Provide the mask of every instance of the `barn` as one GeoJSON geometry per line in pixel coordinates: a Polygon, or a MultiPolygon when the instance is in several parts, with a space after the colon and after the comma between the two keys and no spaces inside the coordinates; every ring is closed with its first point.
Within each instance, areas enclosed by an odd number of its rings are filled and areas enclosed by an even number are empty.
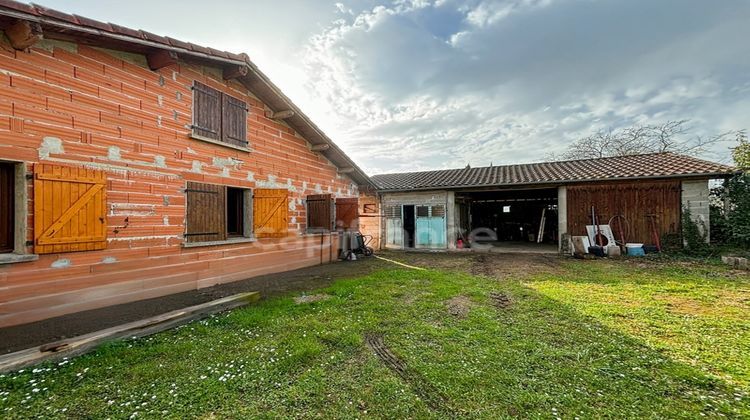
{"type": "Polygon", "coordinates": [[[737,171],[732,167],[674,153],[653,153],[617,157],[497,166],[376,175],[372,177],[378,188],[384,219],[381,235],[384,247],[400,249],[452,249],[463,246],[478,247],[494,251],[569,252],[571,236],[588,236],[586,225],[592,225],[592,213],[598,224],[609,225],[617,241],[624,237],[626,242],[652,244],[664,238],[680,238],[682,213],[687,210],[709,239],[709,180],[727,177],[737,171]]]}
{"type": "Polygon", "coordinates": [[[337,230],[358,229],[360,206],[374,202],[373,185],[367,175],[257,68],[247,55],[230,53],[146,32],[24,3],[0,1],[0,262],[0,328],[71,313],[171,294],[336,260],[337,230]]]}

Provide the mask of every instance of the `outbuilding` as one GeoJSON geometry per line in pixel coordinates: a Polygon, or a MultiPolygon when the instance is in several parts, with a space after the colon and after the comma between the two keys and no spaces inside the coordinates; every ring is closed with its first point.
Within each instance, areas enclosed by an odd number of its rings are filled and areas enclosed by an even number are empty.
{"type": "Polygon", "coordinates": [[[682,212],[689,210],[691,217],[709,240],[709,180],[728,177],[737,170],[729,166],[672,153],[649,154],[537,163],[376,175],[371,178],[377,185],[384,218],[382,237],[384,247],[402,249],[452,249],[469,245],[497,251],[571,252],[570,236],[587,236],[587,227],[595,217],[598,225],[610,225],[616,241],[651,244],[658,238],[680,237],[682,212]]]}

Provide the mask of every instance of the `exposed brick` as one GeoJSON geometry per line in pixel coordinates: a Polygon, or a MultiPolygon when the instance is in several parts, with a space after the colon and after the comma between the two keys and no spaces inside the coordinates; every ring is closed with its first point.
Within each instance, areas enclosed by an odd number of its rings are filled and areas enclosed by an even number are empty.
{"type": "MultiPolygon", "coordinates": [[[[78,54],[57,47],[52,53],[37,48],[30,53],[0,51],[0,67],[12,75],[0,74],[0,159],[18,160],[32,163],[38,160],[43,137],[59,137],[65,152],[48,157],[107,169],[108,249],[42,256],[38,261],[15,266],[1,272],[14,287],[8,302],[0,303],[0,326],[151,296],[245,278],[249,276],[320,263],[318,257],[310,257],[308,249],[317,243],[292,239],[290,249],[282,249],[278,239],[262,239],[259,244],[239,244],[197,249],[182,249],[186,200],[183,190],[188,180],[251,188],[273,176],[281,186],[291,179],[296,190],[289,197],[298,202],[318,184],[324,189],[346,191],[350,181],[337,177],[336,169],[319,154],[310,153],[304,140],[286,125],[263,117],[265,106],[235,81],[228,83],[204,73],[201,67],[182,63],[156,72],[85,45],[79,45],[78,54]],[[247,120],[252,154],[188,138],[190,132],[193,80],[198,80],[247,102],[251,109],[247,120]],[[241,166],[224,168],[214,165],[214,159],[241,159],[241,166]],[[57,258],[68,258],[72,266],[62,269],[49,268],[57,258]],[[98,299],[80,299],[82,290],[97,291],[98,299]],[[146,209],[126,217],[122,213],[126,207],[146,209]],[[193,172],[193,161],[202,163],[202,173],[193,172]],[[302,181],[308,182],[307,191],[302,193],[302,181]]],[[[289,213],[299,219],[290,225],[292,237],[304,231],[305,209],[299,207],[289,213]]],[[[30,205],[33,209],[33,188],[29,182],[30,205]]],[[[33,227],[33,214],[29,216],[29,227],[33,227]]],[[[33,228],[26,235],[33,240],[33,228]]]]}

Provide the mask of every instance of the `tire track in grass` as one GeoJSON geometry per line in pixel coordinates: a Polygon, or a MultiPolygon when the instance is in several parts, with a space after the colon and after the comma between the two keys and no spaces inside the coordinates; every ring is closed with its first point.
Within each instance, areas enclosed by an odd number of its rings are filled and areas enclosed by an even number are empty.
{"type": "Polygon", "coordinates": [[[410,386],[415,393],[424,401],[429,408],[440,413],[452,418],[460,416],[459,412],[452,408],[447,397],[438,389],[431,384],[421,375],[413,369],[409,368],[407,364],[392,352],[385,344],[382,334],[368,333],[365,336],[365,341],[367,345],[374,353],[378,359],[410,386]]]}

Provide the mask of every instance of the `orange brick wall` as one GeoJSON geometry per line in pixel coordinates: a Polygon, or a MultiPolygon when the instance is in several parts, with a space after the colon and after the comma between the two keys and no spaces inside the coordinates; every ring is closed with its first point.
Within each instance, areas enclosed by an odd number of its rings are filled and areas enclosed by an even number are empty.
{"type": "MultiPolygon", "coordinates": [[[[156,71],[148,70],[144,57],[67,43],[44,41],[29,52],[14,51],[5,40],[0,41],[0,160],[27,162],[29,173],[35,161],[96,168],[107,171],[108,246],[106,250],[40,256],[38,261],[0,266],[0,328],[92,308],[163,295],[324,262],[335,256],[335,238],[326,235],[321,248],[319,235],[305,236],[305,195],[329,192],[342,197],[359,196],[358,188],[321,155],[310,151],[306,141],[285,124],[264,117],[264,105],[237,82],[223,82],[219,70],[181,63],[156,71]],[[285,188],[290,191],[289,237],[281,239],[260,239],[254,243],[183,249],[185,202],[184,188],[187,180],[252,188],[285,188]],[[248,130],[250,153],[190,139],[192,84],[195,79],[248,102],[248,130]]],[[[33,226],[33,202],[29,202],[29,227],[33,226]]],[[[33,198],[32,183],[27,181],[28,196],[33,198]]],[[[29,228],[26,239],[32,240],[35,234],[29,228]]]]}
{"type": "Polygon", "coordinates": [[[375,250],[379,250],[381,245],[380,238],[381,237],[382,219],[381,210],[378,198],[373,194],[368,194],[362,193],[359,198],[359,228],[362,234],[371,236],[372,238],[368,246],[372,247],[375,250]]]}

